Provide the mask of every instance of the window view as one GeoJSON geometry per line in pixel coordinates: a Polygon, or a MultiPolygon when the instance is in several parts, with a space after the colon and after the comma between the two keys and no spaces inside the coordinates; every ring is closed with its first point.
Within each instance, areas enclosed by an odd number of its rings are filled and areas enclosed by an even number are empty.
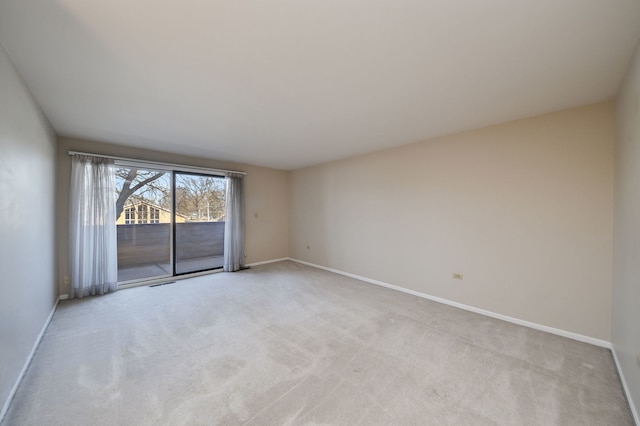
{"type": "Polygon", "coordinates": [[[130,207],[125,209],[125,224],[134,224],[135,222],[135,209],[132,207],[130,207]]]}
{"type": "Polygon", "coordinates": [[[223,266],[225,204],[225,177],[127,167],[116,167],[116,219],[118,239],[118,282],[155,278],[219,268],[223,266]],[[172,179],[175,179],[175,194],[172,190],[172,179]]]}
{"type": "Polygon", "coordinates": [[[117,193],[116,212],[118,255],[118,282],[172,275],[171,250],[171,229],[172,225],[171,214],[171,173],[166,171],[150,170],[125,167],[116,167],[116,189],[117,193]]]}
{"type": "Polygon", "coordinates": [[[222,267],[223,263],[225,206],[225,179],[221,177],[180,173],[175,172],[176,217],[182,217],[183,221],[176,221],[175,238],[176,274],[180,274],[222,267]]]}

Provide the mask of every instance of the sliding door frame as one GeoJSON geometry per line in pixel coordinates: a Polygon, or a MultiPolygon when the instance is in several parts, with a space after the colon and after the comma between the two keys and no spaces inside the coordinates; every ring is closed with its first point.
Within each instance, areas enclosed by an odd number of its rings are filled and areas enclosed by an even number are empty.
{"type": "MultiPolygon", "coordinates": [[[[162,275],[119,282],[118,285],[121,288],[131,287],[145,284],[156,281],[170,281],[175,275],[175,264],[174,259],[175,255],[173,242],[175,237],[173,224],[174,220],[173,202],[172,201],[170,212],[171,223],[169,225],[169,258],[170,272],[166,274],[162,275]]],[[[113,164],[117,167],[130,168],[160,172],[168,174],[170,180],[169,187],[171,191],[172,189],[174,177],[172,170],[165,167],[154,166],[152,163],[142,163],[116,160],[113,164]]]]}
{"type": "MultiPolygon", "coordinates": [[[[172,163],[144,160],[117,156],[100,154],[69,150],[68,155],[81,155],[112,159],[116,166],[143,168],[171,172],[173,181],[175,180],[173,177],[174,172],[190,172],[196,174],[212,175],[218,177],[225,177],[230,174],[241,175],[245,175],[248,173],[241,171],[211,168],[172,163]]],[[[172,276],[163,276],[146,280],[133,280],[126,283],[128,284],[119,284],[119,288],[124,288],[155,284],[160,284],[169,282],[194,276],[205,275],[218,272],[222,269],[207,270],[203,272],[195,272],[178,275],[175,275],[174,247],[172,242],[170,246],[170,255],[172,262],[172,276]]],[[[172,241],[175,239],[172,229],[171,234],[172,241]]],[[[171,218],[175,223],[175,218],[171,218]]],[[[176,213],[172,212],[172,216],[176,213]]]]}
{"type": "Polygon", "coordinates": [[[177,272],[177,265],[178,261],[175,255],[177,252],[177,242],[176,235],[177,221],[176,219],[177,209],[176,174],[195,176],[200,176],[225,179],[224,175],[189,171],[173,170],[172,173],[171,183],[172,197],[172,249],[172,267],[173,277],[182,276],[197,273],[204,273],[223,269],[223,265],[216,267],[180,273],[177,272]]]}

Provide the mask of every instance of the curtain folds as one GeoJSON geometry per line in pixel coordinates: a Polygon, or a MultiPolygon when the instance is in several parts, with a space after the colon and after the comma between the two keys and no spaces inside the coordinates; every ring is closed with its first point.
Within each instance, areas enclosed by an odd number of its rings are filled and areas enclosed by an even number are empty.
{"type": "Polygon", "coordinates": [[[86,296],[102,294],[117,290],[117,236],[115,210],[115,172],[113,160],[83,155],[73,155],[70,194],[70,222],[69,226],[71,285],[70,298],[81,298],[86,296]]]}
{"type": "Polygon", "coordinates": [[[227,272],[238,271],[244,267],[244,212],[243,175],[228,173],[226,176],[226,212],[224,242],[224,259],[223,270],[227,272]]]}

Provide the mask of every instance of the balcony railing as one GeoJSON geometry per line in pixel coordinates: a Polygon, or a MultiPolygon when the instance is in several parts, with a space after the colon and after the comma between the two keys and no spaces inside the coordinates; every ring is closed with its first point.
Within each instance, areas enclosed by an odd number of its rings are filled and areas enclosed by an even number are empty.
{"type": "MultiPolygon", "coordinates": [[[[118,241],[118,278],[120,282],[168,275],[172,275],[172,267],[170,259],[171,249],[170,239],[171,223],[152,224],[117,225],[118,241]]],[[[176,273],[179,274],[221,267],[223,262],[224,240],[224,222],[188,222],[175,224],[175,241],[176,273]]]]}

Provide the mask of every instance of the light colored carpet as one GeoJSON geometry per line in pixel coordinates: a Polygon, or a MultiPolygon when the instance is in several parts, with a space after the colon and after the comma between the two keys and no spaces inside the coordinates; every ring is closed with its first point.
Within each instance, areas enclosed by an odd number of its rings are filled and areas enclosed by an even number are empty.
{"type": "Polygon", "coordinates": [[[232,274],[215,274],[152,288],[140,287],[105,296],[61,303],[10,408],[3,425],[284,425],[378,425],[633,425],[609,350],[507,323],[291,262],[280,262],[232,274]]]}

